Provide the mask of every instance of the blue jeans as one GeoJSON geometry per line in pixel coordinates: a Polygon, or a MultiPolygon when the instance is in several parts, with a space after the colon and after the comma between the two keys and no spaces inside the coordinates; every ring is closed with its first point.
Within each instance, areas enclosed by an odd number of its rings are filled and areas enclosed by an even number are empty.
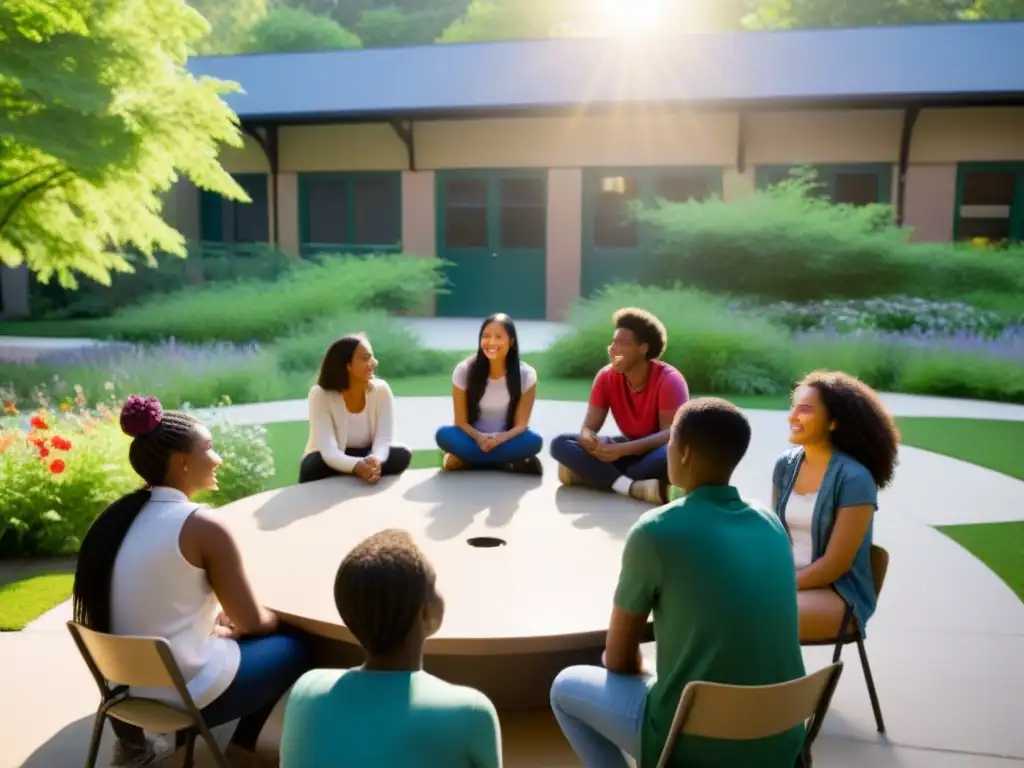
{"type": "MultiPolygon", "coordinates": [[[[631,480],[659,479],[667,482],[668,471],[667,462],[667,446],[661,446],[644,455],[627,456],[613,462],[605,462],[588,453],[579,443],[579,436],[574,434],[558,436],[552,441],[550,451],[553,458],[580,478],[587,487],[603,490],[609,490],[620,476],[625,476],[631,480]]],[[[606,442],[620,443],[629,441],[624,437],[600,438],[606,442]]]]}
{"type": "Polygon", "coordinates": [[[472,437],[460,428],[455,426],[444,426],[437,430],[435,440],[440,449],[455,456],[469,466],[493,466],[522,460],[539,454],[543,446],[543,438],[531,429],[501,444],[489,452],[482,451],[472,437]]]}
{"type": "Polygon", "coordinates": [[[654,682],[654,676],[636,676],[613,673],[602,667],[590,666],[574,666],[563,670],[556,678],[551,686],[550,699],[554,715],[571,746],[586,768],[627,768],[628,764],[623,756],[623,752],[639,760],[641,743],[640,736],[648,691],[654,682]]]}

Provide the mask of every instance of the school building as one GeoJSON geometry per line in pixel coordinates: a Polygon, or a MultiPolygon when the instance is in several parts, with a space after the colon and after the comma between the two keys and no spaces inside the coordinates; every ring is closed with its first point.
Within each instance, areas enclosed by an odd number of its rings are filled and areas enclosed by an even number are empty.
{"type": "Polygon", "coordinates": [[[398,251],[450,261],[451,292],[437,297],[435,312],[447,316],[481,316],[500,309],[520,318],[561,319],[574,299],[614,280],[642,276],[648,262],[652,235],[623,217],[626,201],[700,198],[717,193],[729,199],[783,177],[794,164],[813,163],[833,200],[852,203],[891,202],[896,220],[922,241],[985,238],[1024,239],[1024,22],[996,22],[922,26],[687,35],[655,42],[566,39],[294,54],[194,58],[191,71],[241,83],[244,92],[225,97],[245,126],[245,148],[225,150],[222,161],[254,200],[240,205],[180,184],[168,214],[189,239],[222,242],[266,241],[292,253],[398,251]]]}

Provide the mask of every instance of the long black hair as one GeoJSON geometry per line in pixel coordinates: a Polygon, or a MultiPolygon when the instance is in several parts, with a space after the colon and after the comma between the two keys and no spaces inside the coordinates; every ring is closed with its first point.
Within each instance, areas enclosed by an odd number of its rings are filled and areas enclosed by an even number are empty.
{"type": "Polygon", "coordinates": [[[486,327],[492,323],[498,323],[504,328],[510,339],[510,344],[505,363],[505,377],[510,399],[507,415],[505,429],[511,429],[514,423],[516,411],[522,396],[522,379],[517,332],[514,322],[506,313],[496,313],[485,319],[479,328],[477,353],[470,366],[467,387],[468,424],[474,424],[480,419],[480,403],[487,385],[489,376],[490,364],[482,348],[482,338],[486,327]]]}
{"type": "Polygon", "coordinates": [[[129,451],[129,463],[147,486],[119,498],[104,510],[91,525],[82,542],[77,562],[73,590],[73,615],[75,621],[95,631],[109,633],[111,629],[111,582],[117,554],[130,528],[151,497],[150,487],[161,485],[166,480],[172,454],[191,452],[200,422],[190,415],[177,412],[163,412],[157,399],[132,397],[125,405],[121,415],[121,428],[133,438],[129,451]]]}

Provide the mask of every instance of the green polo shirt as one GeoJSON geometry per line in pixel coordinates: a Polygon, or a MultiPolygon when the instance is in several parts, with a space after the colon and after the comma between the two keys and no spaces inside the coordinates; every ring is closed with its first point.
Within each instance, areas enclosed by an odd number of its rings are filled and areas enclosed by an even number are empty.
{"type": "MultiPolygon", "coordinates": [[[[794,563],[788,535],[777,517],[758,503],[742,499],[734,486],[704,486],[675,502],[644,514],[628,534],[614,604],[630,614],[653,614],[657,646],[656,681],[648,693],[641,733],[641,768],[656,767],[684,686],[693,680],[739,685],[769,685],[793,680],[805,675],[799,640],[797,594],[794,563]]],[[[678,741],[669,765],[696,768],[748,766],[793,766],[803,743],[803,726],[777,736],[755,741],[731,741],[685,736],[678,741]]]]}
{"type": "Polygon", "coordinates": [[[486,695],[474,689],[453,685],[425,672],[393,672],[319,669],[306,673],[294,686],[287,700],[280,751],[280,768],[325,768],[332,765],[352,768],[501,768],[501,734],[496,710],[486,695]]]}

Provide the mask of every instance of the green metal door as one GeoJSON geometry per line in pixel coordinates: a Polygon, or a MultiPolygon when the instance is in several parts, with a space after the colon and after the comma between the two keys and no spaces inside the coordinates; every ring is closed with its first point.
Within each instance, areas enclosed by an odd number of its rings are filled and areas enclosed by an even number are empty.
{"type": "Polygon", "coordinates": [[[505,312],[517,319],[543,319],[546,315],[546,282],[547,196],[546,173],[541,171],[496,170],[492,171],[446,171],[437,173],[438,256],[447,262],[448,293],[438,296],[437,315],[453,317],[484,317],[495,312],[505,312]]]}
{"type": "Polygon", "coordinates": [[[583,226],[584,238],[581,274],[581,295],[588,298],[605,286],[615,282],[643,282],[652,278],[656,259],[654,234],[649,227],[640,225],[629,216],[629,208],[635,202],[649,204],[660,198],[673,202],[705,199],[722,191],[722,168],[593,168],[584,170],[583,226]]]}

